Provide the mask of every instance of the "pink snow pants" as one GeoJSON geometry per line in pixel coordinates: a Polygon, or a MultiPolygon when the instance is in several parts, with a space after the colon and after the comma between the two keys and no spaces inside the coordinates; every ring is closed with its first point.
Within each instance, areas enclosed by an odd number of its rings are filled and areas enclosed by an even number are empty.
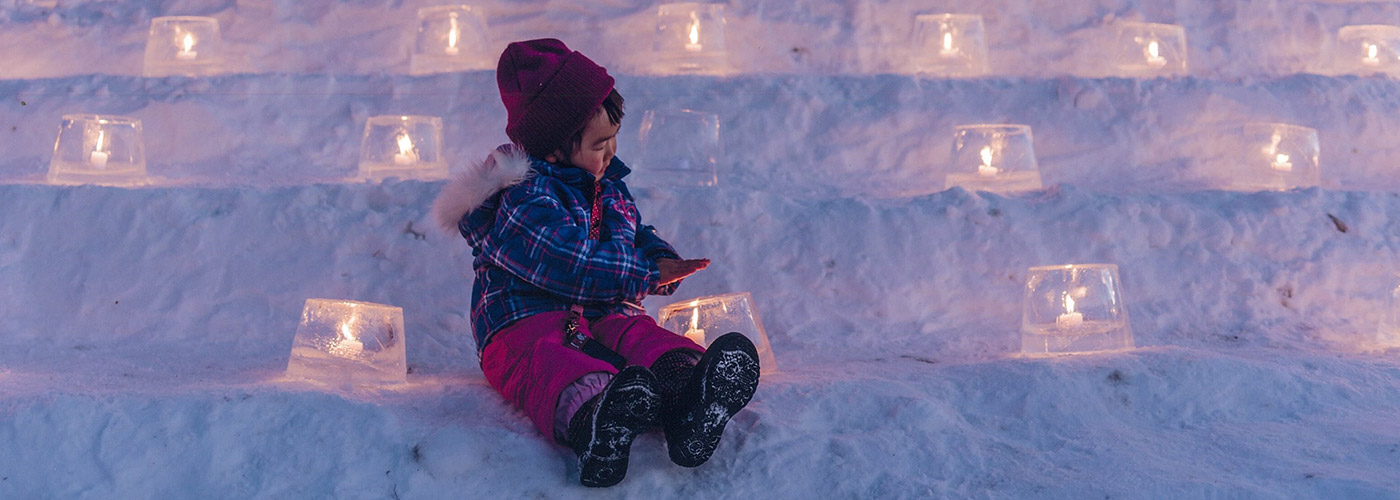
{"type": "MultiPolygon", "coordinates": [[[[495,334],[482,353],[482,370],[489,383],[507,400],[525,412],[541,433],[548,437],[554,436],[555,411],[561,391],[587,373],[600,372],[615,374],[618,370],[610,364],[564,345],[564,326],[569,314],[568,310],[533,315],[514,322],[495,334]]],[[[674,349],[684,348],[702,352],[703,348],[685,337],[663,329],[649,315],[629,316],[614,314],[583,322],[578,326],[582,332],[621,355],[629,364],[649,367],[663,354],[674,349]]]]}

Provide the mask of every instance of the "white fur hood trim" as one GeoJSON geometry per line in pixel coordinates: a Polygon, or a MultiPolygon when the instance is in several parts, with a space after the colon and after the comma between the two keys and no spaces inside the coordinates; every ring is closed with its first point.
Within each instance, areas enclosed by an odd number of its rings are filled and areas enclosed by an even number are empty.
{"type": "Polygon", "coordinates": [[[432,205],[433,218],[443,230],[449,233],[457,233],[458,222],[468,213],[478,208],[497,192],[503,189],[525,181],[531,174],[531,157],[513,144],[495,150],[485,159],[474,162],[464,171],[456,175],[445,184],[432,205]]]}

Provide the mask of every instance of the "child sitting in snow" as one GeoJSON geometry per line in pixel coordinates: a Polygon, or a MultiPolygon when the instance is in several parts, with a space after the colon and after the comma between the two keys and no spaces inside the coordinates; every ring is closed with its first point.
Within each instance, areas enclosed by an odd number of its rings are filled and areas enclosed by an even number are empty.
{"type": "Polygon", "coordinates": [[[631,442],[639,432],[660,423],[673,463],[695,468],[709,459],[728,420],[750,400],[757,386],[759,368],[754,344],[736,332],[714,340],[708,350],[658,326],[639,304],[647,294],[671,294],[682,279],[708,266],[708,259],[685,260],[649,226],[644,226],[623,178],[630,170],[614,157],[623,101],[605,69],[556,39],[540,39],[509,44],[498,64],[497,81],[508,116],[506,131],[513,144],[504,145],[445,186],[433,208],[440,224],[459,230],[473,248],[475,279],[472,296],[472,324],[483,371],[490,384],[506,399],[524,411],[540,431],[570,446],[578,456],[582,485],[607,487],[624,479],[631,442]]]}

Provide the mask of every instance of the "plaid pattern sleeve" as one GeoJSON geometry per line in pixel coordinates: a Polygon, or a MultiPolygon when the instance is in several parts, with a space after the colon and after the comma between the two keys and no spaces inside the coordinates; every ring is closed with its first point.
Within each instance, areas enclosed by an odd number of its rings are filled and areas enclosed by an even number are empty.
{"type": "MultiPolygon", "coordinates": [[[[662,258],[677,259],[681,258],[672,246],[655,233],[654,227],[639,224],[636,234],[636,245],[649,260],[655,261],[662,258]]],[[[680,280],[666,285],[654,286],[648,293],[653,295],[671,295],[677,290],[680,280]]]]}
{"type": "Polygon", "coordinates": [[[542,190],[524,189],[511,199],[502,201],[490,246],[481,249],[481,256],[494,265],[524,281],[568,301],[601,304],[639,300],[659,282],[659,272],[655,263],[630,241],[622,239],[600,241],[589,239],[586,224],[581,224],[560,201],[542,190]]]}

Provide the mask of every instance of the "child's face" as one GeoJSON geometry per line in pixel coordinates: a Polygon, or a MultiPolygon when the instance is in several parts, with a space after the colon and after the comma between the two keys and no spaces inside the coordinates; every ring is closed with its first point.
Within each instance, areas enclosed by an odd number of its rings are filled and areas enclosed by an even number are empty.
{"type": "Polygon", "coordinates": [[[616,136],[621,125],[611,123],[607,113],[600,107],[593,117],[584,128],[581,141],[578,146],[568,157],[568,163],[593,174],[596,179],[600,179],[616,153],[616,136]]]}

